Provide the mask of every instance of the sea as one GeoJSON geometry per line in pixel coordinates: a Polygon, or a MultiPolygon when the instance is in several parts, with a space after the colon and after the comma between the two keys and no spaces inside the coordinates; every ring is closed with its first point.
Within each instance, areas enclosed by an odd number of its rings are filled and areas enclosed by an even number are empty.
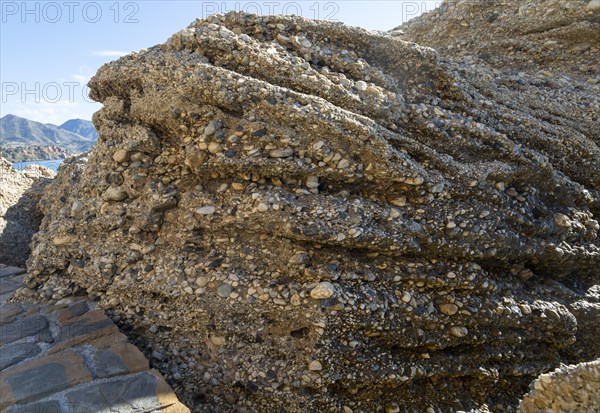
{"type": "Polygon", "coordinates": [[[22,162],[16,162],[12,164],[15,169],[20,171],[30,165],[34,165],[35,164],[45,166],[52,170],[56,173],[59,166],[65,159],[55,159],[53,160],[41,160],[22,162]]]}

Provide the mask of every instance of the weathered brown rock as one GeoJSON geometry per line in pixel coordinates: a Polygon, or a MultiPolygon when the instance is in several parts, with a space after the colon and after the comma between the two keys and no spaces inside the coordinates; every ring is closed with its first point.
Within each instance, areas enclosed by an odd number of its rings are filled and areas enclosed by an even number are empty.
{"type": "Polygon", "coordinates": [[[8,265],[19,266],[24,266],[25,262],[29,256],[30,250],[29,246],[32,236],[38,229],[41,219],[37,206],[42,190],[55,174],[50,169],[37,165],[32,165],[19,172],[12,167],[11,163],[0,157],[0,262],[8,265]]]}
{"type": "Polygon", "coordinates": [[[63,282],[87,289],[153,354],[154,362],[194,411],[341,412],[490,410],[514,409],[532,379],[564,362],[578,362],[600,357],[600,348],[592,335],[599,330],[599,265],[600,166],[597,127],[598,94],[576,82],[554,90],[530,81],[514,86],[499,69],[440,62],[432,49],[347,26],[292,17],[260,17],[235,13],[198,20],[163,44],[105,65],[90,82],[91,96],[105,105],[93,118],[101,136],[87,163],[80,159],[68,160],[41,202],[45,217],[29,265],[31,287],[63,282]]]}

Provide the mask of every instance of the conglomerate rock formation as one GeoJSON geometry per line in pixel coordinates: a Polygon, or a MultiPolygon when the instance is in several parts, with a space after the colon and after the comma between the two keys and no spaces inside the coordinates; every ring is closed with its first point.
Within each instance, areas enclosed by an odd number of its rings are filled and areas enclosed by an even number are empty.
{"type": "Polygon", "coordinates": [[[55,174],[50,169],[37,165],[32,165],[19,172],[13,168],[10,162],[0,156],[0,263],[17,266],[24,266],[29,255],[31,238],[40,225],[41,217],[37,205],[43,189],[55,174]]]}
{"type": "MultiPolygon", "coordinates": [[[[520,1],[456,0],[446,0],[439,8],[412,20],[391,33],[419,44],[435,48],[440,54],[456,58],[469,56],[478,58],[487,64],[517,71],[539,70],[548,73],[564,73],[596,85],[600,83],[600,0],[524,0],[520,1]]],[[[554,81],[564,80],[559,78],[554,81]]]]}
{"type": "Polygon", "coordinates": [[[600,359],[592,362],[582,363],[571,366],[563,366],[550,373],[541,375],[533,384],[532,389],[524,398],[519,407],[522,413],[550,412],[596,412],[600,410],[600,359]]]}
{"type": "Polygon", "coordinates": [[[599,265],[600,166],[598,86],[570,81],[559,87],[487,66],[444,62],[429,48],[342,24],[287,17],[264,17],[233,13],[196,21],[164,43],[103,66],[90,82],[91,96],[105,106],[93,118],[101,137],[88,159],[67,160],[41,202],[45,217],[28,264],[28,285],[39,290],[61,283],[88,293],[143,345],[180,396],[195,412],[369,412],[490,410],[499,412],[516,408],[530,381],[563,363],[577,363],[599,357],[600,310],[599,265]]]}

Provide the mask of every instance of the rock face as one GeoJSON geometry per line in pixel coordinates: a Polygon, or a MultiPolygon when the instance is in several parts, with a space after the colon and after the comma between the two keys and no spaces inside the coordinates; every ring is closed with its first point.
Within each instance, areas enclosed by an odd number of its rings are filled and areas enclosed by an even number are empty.
{"type": "Polygon", "coordinates": [[[262,17],[235,13],[198,20],[163,44],[103,66],[90,82],[91,96],[105,106],[93,118],[101,137],[86,163],[81,157],[67,161],[41,202],[45,217],[28,265],[30,287],[64,283],[85,289],[153,354],[155,365],[166,376],[182,400],[196,411],[296,412],[317,411],[376,412],[514,409],[533,378],[566,362],[573,363],[599,358],[600,303],[599,270],[600,161],[597,88],[574,80],[557,87],[485,66],[440,61],[432,49],[344,25],[292,17],[262,17]]]}
{"type": "Polygon", "coordinates": [[[37,205],[43,189],[55,174],[50,169],[37,165],[32,165],[26,168],[21,172],[15,170],[7,160],[0,158],[0,262],[15,266],[24,266],[25,262],[29,256],[31,238],[38,228],[41,220],[37,205]]]}
{"type": "Polygon", "coordinates": [[[520,412],[525,413],[531,413],[551,411],[556,412],[571,412],[578,411],[593,412],[600,411],[600,366],[600,360],[571,366],[564,366],[551,373],[542,375],[533,383],[531,392],[526,395],[520,406],[520,412]]]}
{"type": "Polygon", "coordinates": [[[488,64],[518,71],[530,69],[562,73],[585,80],[596,85],[600,83],[600,74],[598,70],[600,63],[600,3],[596,0],[525,0],[517,2],[505,2],[501,5],[485,0],[447,0],[438,8],[409,22],[392,33],[402,38],[435,48],[444,55],[477,57],[488,64]]]}

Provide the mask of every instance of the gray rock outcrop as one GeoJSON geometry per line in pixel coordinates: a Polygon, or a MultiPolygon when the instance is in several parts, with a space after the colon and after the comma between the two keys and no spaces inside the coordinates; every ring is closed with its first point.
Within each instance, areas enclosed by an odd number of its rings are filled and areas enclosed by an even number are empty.
{"type": "Polygon", "coordinates": [[[295,17],[263,17],[233,13],[196,21],[163,44],[104,65],[90,82],[91,96],[105,106],[93,118],[100,137],[87,162],[80,158],[67,161],[41,201],[44,219],[28,264],[30,288],[62,283],[84,289],[153,355],[155,365],[174,387],[179,397],[195,411],[286,412],[328,411],[370,412],[486,410],[503,411],[516,408],[532,379],[562,364],[592,360],[600,356],[597,334],[600,327],[599,261],[600,163],[597,86],[582,88],[579,79],[554,88],[526,76],[519,80],[495,67],[441,61],[432,49],[356,28],[295,17]]]}

